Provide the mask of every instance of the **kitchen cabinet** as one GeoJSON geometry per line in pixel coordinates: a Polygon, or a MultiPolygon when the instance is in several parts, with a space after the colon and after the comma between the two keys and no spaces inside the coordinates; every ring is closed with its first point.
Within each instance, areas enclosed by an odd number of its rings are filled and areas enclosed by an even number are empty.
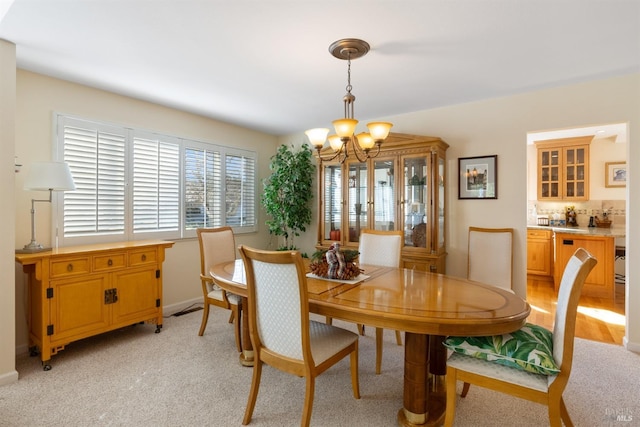
{"type": "Polygon", "coordinates": [[[538,201],[584,201],[589,200],[589,147],[593,136],[586,136],[551,140],[536,142],[537,154],[538,159],[537,164],[538,184],[537,189],[538,201]]]}
{"type": "Polygon", "coordinates": [[[166,249],[172,246],[173,242],[153,240],[67,247],[33,254],[16,254],[15,258],[27,275],[29,346],[32,355],[40,354],[44,369],[50,369],[49,359],[71,342],[140,322],[149,322],[156,325],[155,333],[159,332],[163,322],[162,311],[162,266],[166,249]]]}
{"type": "Polygon", "coordinates": [[[555,232],[555,254],[556,252],[554,282],[556,294],[558,292],[562,275],[568,261],[575,251],[580,247],[586,250],[597,259],[597,264],[587,277],[581,295],[586,296],[613,299],[615,290],[614,287],[614,280],[615,238],[611,236],[586,235],[582,234],[555,232]]]}
{"type": "Polygon", "coordinates": [[[538,229],[527,229],[527,275],[543,276],[551,281],[553,278],[553,268],[554,262],[553,257],[554,253],[553,240],[553,234],[552,230],[538,229]]]}
{"type": "MultiPolygon", "coordinates": [[[[382,145],[379,155],[361,162],[351,156],[343,162],[322,162],[319,168],[318,227],[317,249],[327,248],[334,242],[339,242],[343,249],[358,249],[360,231],[365,228],[379,230],[404,230],[404,245],[402,249],[402,266],[407,268],[445,273],[445,231],[446,211],[445,202],[446,152],[448,144],[436,137],[391,133],[382,145]]],[[[325,148],[322,153],[328,157],[329,149],[325,148]]]]}

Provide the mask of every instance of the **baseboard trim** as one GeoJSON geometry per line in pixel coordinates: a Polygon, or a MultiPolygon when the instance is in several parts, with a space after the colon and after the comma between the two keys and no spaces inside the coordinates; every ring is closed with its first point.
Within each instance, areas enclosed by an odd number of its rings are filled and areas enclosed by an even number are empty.
{"type": "Polygon", "coordinates": [[[1,375],[0,376],[0,386],[2,386],[10,384],[18,381],[19,376],[17,371],[15,370],[14,370],[1,375]]]}
{"type": "Polygon", "coordinates": [[[640,343],[633,343],[628,340],[627,336],[625,336],[622,343],[624,348],[628,350],[636,353],[640,353],[640,343]]]}

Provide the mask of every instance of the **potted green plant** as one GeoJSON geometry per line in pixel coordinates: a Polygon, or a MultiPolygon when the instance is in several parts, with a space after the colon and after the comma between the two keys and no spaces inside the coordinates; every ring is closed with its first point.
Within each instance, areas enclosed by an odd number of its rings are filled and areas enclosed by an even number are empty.
{"type": "Polygon", "coordinates": [[[294,151],[293,146],[281,145],[275,155],[271,157],[270,169],[273,173],[263,181],[264,191],[262,197],[263,206],[271,219],[266,221],[270,234],[283,237],[284,245],[278,247],[279,250],[288,250],[295,249],[294,237],[299,236],[301,231],[306,231],[306,227],[310,224],[312,215],[311,202],[313,198],[313,178],[315,171],[315,166],[312,162],[312,152],[307,144],[303,144],[298,151],[294,151]]]}

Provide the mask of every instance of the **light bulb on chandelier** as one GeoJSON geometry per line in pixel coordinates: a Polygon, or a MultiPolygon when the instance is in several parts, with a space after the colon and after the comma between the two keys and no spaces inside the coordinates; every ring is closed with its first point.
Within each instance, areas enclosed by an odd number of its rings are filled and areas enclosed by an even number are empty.
{"type": "Polygon", "coordinates": [[[357,39],[341,39],[331,44],[329,50],[334,57],[348,61],[348,69],[347,92],[343,98],[344,106],[344,118],[332,121],[336,134],[328,135],[330,130],[326,128],[316,128],[308,130],[305,133],[313,147],[317,150],[317,155],[320,162],[338,160],[342,163],[348,158],[350,149],[359,162],[363,162],[367,159],[375,157],[379,154],[381,145],[388,136],[393,123],[383,122],[372,122],[367,124],[368,133],[364,132],[355,135],[355,131],[358,121],[354,117],[354,109],[355,97],[351,92],[351,59],[356,59],[366,55],[370,48],[367,42],[357,39]],[[322,157],[321,152],[327,139],[333,152],[327,157],[322,157]],[[376,146],[376,151],[372,155],[371,150],[376,146]]]}

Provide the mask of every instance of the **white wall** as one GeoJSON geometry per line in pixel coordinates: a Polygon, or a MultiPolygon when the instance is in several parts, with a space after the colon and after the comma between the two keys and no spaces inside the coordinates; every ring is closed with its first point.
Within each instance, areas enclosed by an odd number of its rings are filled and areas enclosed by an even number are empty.
{"type": "MultiPolygon", "coordinates": [[[[17,106],[15,148],[16,155],[27,164],[31,161],[46,160],[51,157],[53,132],[53,113],[57,112],[189,138],[252,150],[258,152],[258,192],[261,188],[261,180],[269,174],[268,163],[277,146],[275,137],[180,111],[21,70],[17,71],[17,106]]],[[[200,262],[197,239],[186,239],[176,242],[173,248],[167,250],[163,278],[164,291],[163,305],[173,311],[182,308],[192,300],[203,298],[199,278],[200,262]]],[[[16,205],[11,211],[15,224],[15,248],[20,248],[30,241],[30,199],[39,193],[23,190],[23,174],[17,174],[15,185],[16,205]]],[[[26,351],[28,337],[25,313],[23,275],[19,270],[16,282],[16,345],[19,351],[26,351]]],[[[37,240],[46,246],[51,244],[51,205],[39,204],[37,214],[37,240]]],[[[262,225],[258,232],[239,236],[236,243],[259,247],[267,247],[269,240],[268,229],[262,225]]],[[[3,339],[7,324],[0,324],[0,339],[3,339]]],[[[259,224],[265,223],[264,211],[259,211],[259,224]]]]}
{"type": "Polygon", "coordinates": [[[13,245],[15,224],[14,216],[15,208],[14,183],[15,178],[14,157],[15,138],[16,96],[16,47],[13,43],[0,39],[0,201],[0,225],[3,237],[0,242],[0,344],[0,385],[15,381],[18,375],[15,369],[15,357],[14,353],[15,343],[15,296],[14,249],[13,245]]]}
{"type": "MultiPolygon", "coordinates": [[[[447,199],[448,203],[447,248],[447,274],[462,276],[466,274],[467,230],[469,226],[494,227],[512,227],[516,230],[514,245],[514,289],[521,296],[526,296],[526,228],[527,206],[527,153],[526,136],[528,132],[586,126],[607,123],[629,122],[629,141],[626,145],[628,162],[627,211],[627,284],[628,320],[626,342],[636,351],[640,351],[640,273],[640,249],[636,249],[633,244],[640,236],[640,223],[629,220],[640,215],[640,198],[631,199],[628,194],[638,194],[640,187],[640,172],[634,175],[633,170],[640,171],[640,149],[638,145],[640,132],[640,74],[626,76],[544,90],[512,96],[375,119],[392,121],[396,132],[440,137],[450,145],[447,155],[447,199]],[[457,158],[498,154],[498,200],[457,200],[457,158]]],[[[312,248],[315,242],[315,230],[306,235],[300,246],[312,248]]],[[[281,143],[298,142],[303,135],[296,134],[280,138],[281,143]]]]}

